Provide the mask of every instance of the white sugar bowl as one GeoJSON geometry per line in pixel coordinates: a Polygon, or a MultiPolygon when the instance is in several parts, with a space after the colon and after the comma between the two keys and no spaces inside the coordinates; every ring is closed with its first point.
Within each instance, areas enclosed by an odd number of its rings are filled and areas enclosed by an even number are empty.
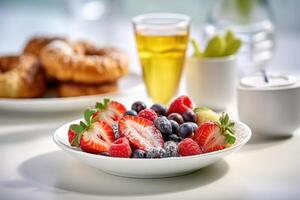
{"type": "Polygon", "coordinates": [[[240,120],[247,124],[252,129],[253,133],[261,136],[274,137],[282,137],[291,136],[300,126],[300,83],[298,78],[294,76],[285,74],[280,74],[276,75],[269,75],[267,83],[262,76],[250,76],[241,79],[238,88],[237,94],[238,112],[240,120]]]}

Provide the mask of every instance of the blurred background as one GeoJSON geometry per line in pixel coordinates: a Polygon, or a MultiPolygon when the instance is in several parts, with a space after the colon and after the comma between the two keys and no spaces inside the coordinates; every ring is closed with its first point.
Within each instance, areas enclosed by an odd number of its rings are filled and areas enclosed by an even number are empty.
{"type": "MultiPolygon", "coordinates": [[[[213,16],[214,10],[221,2],[217,0],[207,1],[209,0],[150,0],[58,0],[0,0],[0,54],[15,53],[21,51],[27,40],[32,36],[45,34],[54,35],[64,35],[74,38],[88,39],[98,44],[117,46],[125,50],[129,53],[131,60],[131,67],[132,71],[140,71],[135,45],[133,32],[131,24],[131,18],[136,15],[149,12],[177,12],[189,15],[192,19],[192,23],[191,36],[200,40],[206,27],[208,20],[213,16]]],[[[300,12],[298,11],[300,7],[300,1],[296,0],[273,0],[268,2],[270,9],[270,15],[274,24],[274,40],[276,44],[271,44],[274,49],[272,59],[268,64],[272,70],[299,71],[300,56],[298,54],[300,51],[300,12]]],[[[263,5],[266,1],[261,1],[263,5]]]]}

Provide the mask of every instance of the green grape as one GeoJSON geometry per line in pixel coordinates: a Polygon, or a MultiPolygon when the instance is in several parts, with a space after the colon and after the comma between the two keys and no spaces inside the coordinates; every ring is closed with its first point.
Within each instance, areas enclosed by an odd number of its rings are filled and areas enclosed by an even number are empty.
{"type": "Polygon", "coordinates": [[[213,37],[209,40],[209,41],[204,52],[204,56],[207,57],[218,57],[222,56],[226,47],[226,43],[223,37],[217,35],[213,37]]]}
{"type": "Polygon", "coordinates": [[[226,45],[226,48],[224,52],[223,56],[227,56],[235,54],[239,49],[240,48],[242,43],[241,40],[237,39],[234,39],[226,45]]]}

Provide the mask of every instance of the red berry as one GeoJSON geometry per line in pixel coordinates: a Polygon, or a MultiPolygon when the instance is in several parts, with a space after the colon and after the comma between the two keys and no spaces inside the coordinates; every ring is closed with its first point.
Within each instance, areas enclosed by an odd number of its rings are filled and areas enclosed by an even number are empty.
{"type": "Polygon", "coordinates": [[[205,122],[200,125],[193,137],[194,141],[195,140],[205,153],[221,150],[234,144],[236,139],[234,133],[234,122],[232,122],[229,118],[228,114],[224,113],[222,113],[218,123],[214,122],[205,122]]]}
{"type": "Polygon", "coordinates": [[[70,128],[68,131],[68,140],[71,146],[77,146],[78,148],[79,145],[77,141],[74,141],[74,140],[76,136],[76,135],[70,128]]]}
{"type": "Polygon", "coordinates": [[[113,144],[110,145],[109,151],[109,155],[112,157],[120,157],[129,158],[131,155],[131,147],[130,147],[128,139],[124,137],[117,139],[113,144]]]}
{"type": "Polygon", "coordinates": [[[177,113],[182,114],[192,109],[193,107],[191,99],[187,96],[181,96],[177,98],[171,103],[171,104],[169,108],[167,113],[168,115],[172,113],[177,113]]]}
{"type": "Polygon", "coordinates": [[[147,119],[151,121],[155,121],[153,120],[158,117],[156,113],[156,112],[151,109],[145,109],[141,111],[140,111],[138,115],[140,117],[147,119]]]}
{"type": "Polygon", "coordinates": [[[112,128],[105,122],[100,120],[96,122],[93,122],[95,123],[89,125],[89,126],[82,134],[80,141],[80,146],[83,151],[90,153],[97,154],[105,152],[108,152],[110,144],[114,142],[115,141],[115,137],[112,128]]]}
{"type": "Polygon", "coordinates": [[[187,138],[185,139],[179,143],[178,147],[178,151],[180,156],[189,156],[201,154],[202,152],[199,146],[194,140],[190,138],[187,138]]]}
{"type": "Polygon", "coordinates": [[[202,148],[205,153],[206,153],[219,150],[224,149],[226,144],[226,139],[224,135],[222,134],[220,129],[218,125],[214,122],[204,122],[196,131],[195,136],[194,134],[193,138],[202,148]]]}
{"type": "Polygon", "coordinates": [[[105,122],[109,125],[111,126],[115,123],[119,121],[123,116],[126,111],[126,110],[125,106],[120,103],[116,101],[112,101],[108,99],[104,99],[103,103],[97,102],[95,108],[96,106],[97,111],[92,117],[94,118],[99,117],[99,120],[101,120],[105,122]]]}

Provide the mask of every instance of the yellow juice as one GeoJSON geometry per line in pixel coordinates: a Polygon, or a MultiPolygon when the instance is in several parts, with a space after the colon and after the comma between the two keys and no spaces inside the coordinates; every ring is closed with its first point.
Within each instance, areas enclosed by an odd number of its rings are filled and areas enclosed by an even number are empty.
{"type": "Polygon", "coordinates": [[[143,77],[147,88],[147,92],[154,102],[158,102],[160,103],[167,104],[176,93],[179,85],[183,68],[185,57],[185,53],[187,45],[188,39],[188,32],[184,33],[176,34],[172,35],[157,35],[145,34],[136,32],[136,39],[138,51],[139,56],[142,67],[143,73],[143,77]]]}

